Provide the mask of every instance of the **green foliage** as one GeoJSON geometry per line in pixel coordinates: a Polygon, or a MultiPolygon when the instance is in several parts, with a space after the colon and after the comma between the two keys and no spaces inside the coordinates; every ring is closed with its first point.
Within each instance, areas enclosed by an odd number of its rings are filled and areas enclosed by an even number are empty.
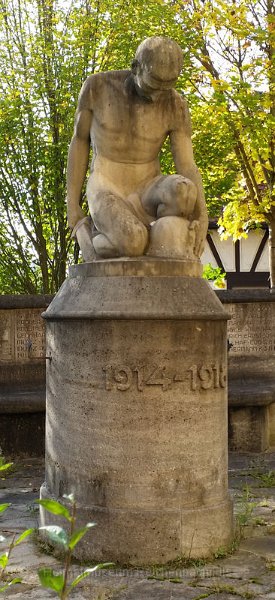
{"type": "Polygon", "coordinates": [[[61,515],[70,522],[72,519],[70,512],[65,506],[58,502],[50,499],[46,499],[44,500],[39,500],[37,501],[39,505],[45,508],[46,508],[46,510],[52,514],[57,515],[61,515]]]}
{"type": "MultiPolygon", "coordinates": [[[[259,487],[275,487],[275,471],[271,469],[268,470],[268,464],[264,458],[260,456],[260,458],[255,459],[250,462],[249,469],[243,474],[253,477],[259,483],[259,487]]],[[[262,501],[261,506],[268,506],[265,500],[264,504],[262,501]]]]}
{"type": "Polygon", "coordinates": [[[21,583],[21,578],[13,578],[12,580],[0,587],[0,593],[1,593],[5,592],[8,588],[15,584],[21,583]]]}
{"type": "Polygon", "coordinates": [[[4,456],[0,455],[0,474],[9,474],[13,467],[13,463],[11,462],[6,462],[6,460],[4,456]]]}
{"type": "Polygon", "coordinates": [[[243,489],[242,494],[237,507],[236,521],[238,526],[239,532],[238,530],[238,535],[241,540],[243,533],[244,527],[246,527],[251,521],[254,509],[258,504],[252,501],[252,496],[250,488],[246,485],[243,489]]]}
{"type": "MultiPolygon", "coordinates": [[[[8,546],[7,550],[1,555],[0,555],[0,593],[4,593],[9,587],[13,585],[21,582],[21,578],[14,578],[9,581],[6,581],[6,572],[13,549],[24,541],[28,537],[34,532],[34,528],[30,528],[17,537],[13,535],[12,539],[8,546]],[[4,585],[1,585],[3,583],[4,581],[4,585]]],[[[10,506],[9,502],[8,503],[0,504],[0,513],[4,513],[10,506]]],[[[5,537],[0,536],[0,541],[1,543],[5,542],[5,537]]]]}
{"type": "Polygon", "coordinates": [[[54,543],[59,543],[67,549],[68,547],[68,538],[66,532],[62,527],[55,525],[48,525],[50,526],[46,526],[40,527],[40,531],[45,532],[47,535],[50,541],[54,543]]]}
{"type": "MultiPolygon", "coordinates": [[[[66,274],[66,263],[76,257],[67,226],[65,202],[65,182],[67,151],[73,128],[74,113],[80,88],[87,75],[103,70],[126,68],[130,65],[138,43],[147,36],[158,34],[168,35],[176,40],[184,49],[184,67],[176,88],[187,97],[192,112],[195,159],[201,171],[210,215],[219,217],[225,235],[233,235],[235,239],[245,234],[251,224],[271,220],[275,215],[274,183],[275,179],[274,135],[275,125],[275,37],[273,4],[267,0],[193,0],[189,2],[158,0],[138,1],[80,0],[76,3],[65,3],[60,0],[13,0],[0,0],[1,71],[0,92],[0,194],[2,206],[0,232],[0,284],[2,293],[44,293],[57,291],[66,274]]],[[[165,173],[174,173],[174,165],[167,143],[161,152],[160,160],[165,173]]]]}
{"type": "Polygon", "coordinates": [[[259,481],[259,487],[265,487],[263,488],[271,487],[275,487],[275,472],[274,470],[270,470],[270,471],[263,473],[252,474],[253,477],[259,481]]]}
{"type": "Polygon", "coordinates": [[[10,503],[2,503],[4,504],[0,504],[0,513],[5,512],[5,511],[10,505],[10,503]]]}
{"type": "Polygon", "coordinates": [[[67,153],[72,131],[77,98],[83,82],[87,76],[98,71],[130,67],[138,43],[147,36],[155,34],[167,34],[174,23],[174,11],[163,1],[150,0],[145,4],[135,0],[111,2],[106,0],[80,0],[76,3],[47,0],[15,0],[11,3],[7,0],[0,0],[0,34],[1,38],[0,61],[1,78],[0,87],[0,192],[2,206],[0,232],[0,287],[2,293],[53,293],[59,288],[66,275],[66,263],[73,260],[73,247],[66,221],[65,184],[67,153]]]}
{"type": "Polygon", "coordinates": [[[210,281],[213,281],[216,286],[221,288],[225,287],[225,281],[226,273],[223,272],[221,268],[217,267],[213,267],[210,263],[207,263],[203,268],[203,278],[210,281]]]}
{"type": "Polygon", "coordinates": [[[38,573],[39,575],[39,579],[42,586],[42,587],[52,589],[52,590],[57,592],[59,597],[62,597],[59,595],[63,592],[62,591],[64,584],[64,576],[62,575],[54,574],[53,570],[48,568],[41,568],[38,573]]]}
{"type": "Polygon", "coordinates": [[[78,529],[75,528],[76,522],[76,503],[72,494],[64,497],[70,505],[70,510],[64,505],[56,501],[50,499],[38,500],[37,503],[52,514],[63,517],[68,522],[70,529],[69,534],[61,527],[57,525],[52,525],[40,527],[39,530],[46,534],[51,542],[60,544],[63,548],[65,552],[65,557],[64,570],[62,574],[55,574],[52,569],[45,568],[39,569],[38,573],[40,582],[43,587],[48,588],[56,592],[58,596],[61,600],[65,600],[71,593],[74,588],[84,579],[92,573],[99,569],[110,566],[113,563],[102,563],[90,568],[85,569],[82,573],[69,583],[69,577],[72,554],[73,550],[90,528],[94,527],[96,523],[87,523],[86,526],[78,529]]]}

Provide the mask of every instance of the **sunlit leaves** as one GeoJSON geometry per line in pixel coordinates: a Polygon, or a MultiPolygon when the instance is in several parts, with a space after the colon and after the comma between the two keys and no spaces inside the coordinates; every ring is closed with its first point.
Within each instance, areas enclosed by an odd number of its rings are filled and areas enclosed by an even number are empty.
{"type": "Polygon", "coordinates": [[[25,0],[23,4],[16,0],[11,4],[6,0],[1,0],[0,37],[1,41],[0,56],[1,79],[0,84],[0,192],[2,203],[0,234],[0,280],[1,292],[55,292],[66,275],[66,265],[72,246],[66,221],[65,182],[68,146],[72,134],[74,114],[80,88],[86,76],[100,70],[126,68],[130,66],[138,42],[145,37],[154,33],[166,33],[173,20],[173,14],[166,3],[151,0],[146,4],[132,0],[126,3],[122,0],[112,3],[105,0],[71,3],[25,0]]]}
{"type": "MultiPolygon", "coordinates": [[[[65,184],[67,152],[73,126],[74,113],[80,88],[87,75],[103,70],[129,68],[138,43],[147,36],[156,34],[169,35],[180,44],[184,52],[184,67],[176,89],[184,92],[191,108],[195,157],[202,174],[210,215],[219,215],[224,204],[234,202],[229,219],[236,219],[236,234],[241,228],[241,221],[250,223],[253,218],[268,217],[275,177],[274,173],[275,55],[271,50],[274,45],[274,15],[267,14],[267,0],[172,0],[149,0],[145,3],[140,1],[80,0],[71,3],[42,1],[0,0],[0,69],[0,193],[2,205],[0,231],[0,292],[55,292],[66,275],[66,261],[72,260],[70,239],[66,221],[65,184]],[[244,214],[243,205],[246,201],[248,214],[244,214]]],[[[169,148],[165,146],[160,156],[163,172],[174,173],[174,165],[169,148]]]]}
{"type": "Polygon", "coordinates": [[[49,512],[55,515],[59,515],[64,517],[65,518],[69,521],[71,521],[71,515],[69,510],[62,504],[57,501],[50,499],[44,499],[40,500],[37,500],[37,503],[44,508],[49,512]]]}
{"type": "Polygon", "coordinates": [[[64,529],[61,527],[57,525],[50,525],[48,526],[43,526],[39,528],[40,531],[44,532],[53,543],[57,543],[65,547],[66,549],[68,546],[68,538],[66,533],[64,529]]]}
{"type": "Polygon", "coordinates": [[[58,593],[58,595],[59,595],[63,588],[64,584],[64,576],[61,574],[54,574],[53,570],[48,568],[39,568],[38,573],[39,579],[42,586],[43,587],[51,589],[58,593]]]}

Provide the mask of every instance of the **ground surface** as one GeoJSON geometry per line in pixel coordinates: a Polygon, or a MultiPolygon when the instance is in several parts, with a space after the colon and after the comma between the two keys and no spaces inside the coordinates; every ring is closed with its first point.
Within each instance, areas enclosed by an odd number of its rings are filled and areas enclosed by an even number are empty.
{"type": "MultiPolygon", "coordinates": [[[[232,454],[230,458],[230,487],[234,496],[234,504],[237,517],[237,528],[242,534],[242,539],[238,548],[232,555],[226,556],[219,550],[220,558],[205,564],[195,563],[187,568],[142,570],[132,569],[115,569],[107,571],[100,571],[82,582],[81,587],[75,589],[71,597],[80,600],[201,600],[206,597],[212,600],[238,600],[238,598],[275,600],[275,453],[266,453],[261,455],[232,454]]],[[[0,502],[10,502],[11,506],[2,516],[0,526],[0,534],[6,537],[6,542],[0,543],[0,554],[5,551],[9,539],[30,527],[37,527],[37,510],[33,502],[39,496],[39,488],[43,480],[43,462],[39,459],[27,459],[17,458],[15,462],[15,471],[5,479],[0,480],[1,494],[0,502]]],[[[8,578],[21,577],[22,583],[14,585],[0,595],[11,600],[27,599],[31,600],[57,598],[56,594],[39,586],[37,571],[41,566],[46,566],[58,572],[62,569],[62,564],[55,558],[42,552],[36,541],[28,539],[16,548],[11,556],[8,571],[8,578]]],[[[73,565],[73,578],[83,570],[79,565],[73,565]]]]}

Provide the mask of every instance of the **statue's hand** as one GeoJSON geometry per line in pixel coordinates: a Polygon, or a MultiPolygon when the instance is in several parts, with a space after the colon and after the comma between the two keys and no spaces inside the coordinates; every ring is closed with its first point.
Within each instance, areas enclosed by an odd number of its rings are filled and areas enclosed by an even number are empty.
{"type": "Polygon", "coordinates": [[[205,226],[205,223],[199,220],[200,221],[195,221],[196,225],[195,230],[196,228],[196,233],[194,249],[194,255],[198,258],[200,258],[204,250],[207,232],[207,226],[205,226]]]}
{"type": "Polygon", "coordinates": [[[76,225],[79,221],[85,217],[85,214],[80,206],[79,205],[76,207],[69,207],[68,205],[68,210],[67,214],[68,224],[71,230],[73,230],[76,225]]]}

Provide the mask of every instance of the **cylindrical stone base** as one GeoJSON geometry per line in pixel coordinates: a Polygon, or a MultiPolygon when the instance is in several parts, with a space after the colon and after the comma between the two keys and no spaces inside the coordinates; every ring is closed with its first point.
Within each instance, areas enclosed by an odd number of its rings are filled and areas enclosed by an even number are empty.
{"type": "MultiPolygon", "coordinates": [[[[47,355],[52,357],[47,375],[46,481],[41,490],[42,497],[52,497],[62,501],[62,494],[74,493],[78,506],[79,524],[93,520],[98,524],[76,549],[76,555],[81,558],[136,564],[163,564],[180,556],[192,558],[206,557],[230,542],[232,534],[232,505],[228,494],[227,471],[227,418],[226,313],[206,282],[198,277],[178,273],[182,260],[170,263],[170,275],[156,273],[165,271],[162,261],[144,261],[144,271],[154,264],[153,274],[144,278],[140,273],[140,261],[136,261],[138,276],[133,274],[135,260],[128,262],[131,275],[121,273],[121,261],[112,261],[113,275],[105,262],[75,267],[46,313],[47,323],[47,355]]],[[[52,522],[53,516],[42,510],[41,515],[42,522],[52,522]]]]}

